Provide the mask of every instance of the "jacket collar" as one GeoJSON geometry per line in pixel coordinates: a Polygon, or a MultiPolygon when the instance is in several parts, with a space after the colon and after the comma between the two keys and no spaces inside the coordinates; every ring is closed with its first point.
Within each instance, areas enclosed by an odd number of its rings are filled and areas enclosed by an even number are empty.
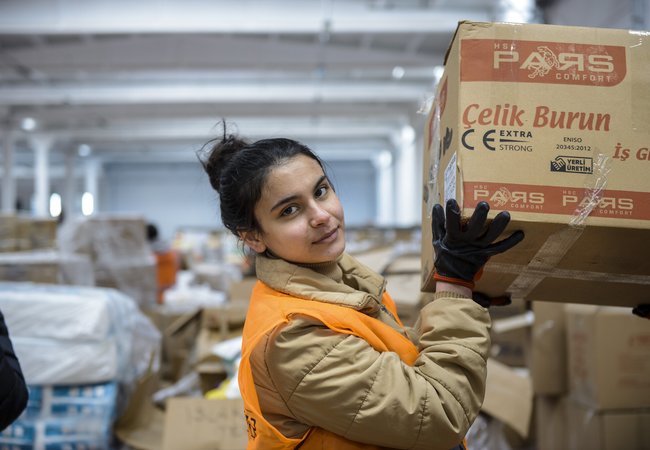
{"type": "Polygon", "coordinates": [[[301,298],[336,304],[368,313],[374,311],[379,307],[385,286],[384,278],[367,267],[348,254],[344,253],[337,262],[342,274],[341,283],[313,268],[301,266],[279,259],[272,259],[259,254],[255,260],[257,278],[273,289],[286,294],[301,298]]]}

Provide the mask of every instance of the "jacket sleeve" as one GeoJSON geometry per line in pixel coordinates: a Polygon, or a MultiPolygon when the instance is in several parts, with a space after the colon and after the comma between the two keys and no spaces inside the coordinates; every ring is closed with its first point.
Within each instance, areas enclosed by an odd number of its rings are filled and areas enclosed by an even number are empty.
{"type": "Polygon", "coordinates": [[[490,321],[488,312],[470,299],[443,296],[423,307],[415,329],[419,339],[418,345],[419,355],[413,367],[403,363],[396,353],[375,351],[366,341],[355,336],[335,333],[317,321],[305,319],[276,330],[271,337],[265,355],[271,379],[294,417],[307,425],[320,427],[355,441],[392,448],[415,449],[450,449],[460,442],[478,414],[484,397],[490,321]]]}
{"type": "Polygon", "coordinates": [[[22,413],[26,406],[28,398],[28,392],[18,360],[14,352],[4,320],[4,317],[0,311],[0,431],[4,430],[8,426],[22,413]]]}

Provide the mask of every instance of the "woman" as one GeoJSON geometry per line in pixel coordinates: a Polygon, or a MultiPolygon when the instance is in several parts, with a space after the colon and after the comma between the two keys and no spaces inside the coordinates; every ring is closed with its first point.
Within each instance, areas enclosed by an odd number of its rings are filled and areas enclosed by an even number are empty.
{"type": "Polygon", "coordinates": [[[433,225],[437,275],[435,300],[424,307],[413,330],[404,328],[385,289],[385,279],[345,253],[344,211],[318,157],[307,147],[290,139],[267,139],[249,143],[225,132],[222,138],[215,142],[201,161],[213,187],[219,194],[222,223],[256,253],[256,283],[244,328],[239,380],[249,432],[248,449],[262,449],[449,449],[461,445],[465,434],[478,413],[484,396],[490,320],[487,310],[472,300],[473,280],[489,256],[505,251],[523,239],[521,231],[498,243],[492,244],[509,222],[509,214],[502,213],[486,228],[487,203],[480,203],[469,223],[462,229],[457,202],[449,201],[446,216],[439,204],[434,208],[433,225]]]}

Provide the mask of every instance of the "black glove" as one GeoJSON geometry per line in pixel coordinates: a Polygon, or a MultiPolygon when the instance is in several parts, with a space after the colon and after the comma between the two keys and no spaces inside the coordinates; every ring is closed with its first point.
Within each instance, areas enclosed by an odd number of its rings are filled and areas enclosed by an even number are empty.
{"type": "Polygon", "coordinates": [[[472,294],[472,299],[477,303],[485,308],[488,308],[492,306],[506,306],[512,303],[511,297],[507,295],[495,297],[490,297],[483,293],[474,291],[472,294]]]}
{"type": "Polygon", "coordinates": [[[437,204],[433,207],[432,220],[433,245],[435,253],[435,270],[434,279],[461,285],[473,289],[474,283],[480,276],[484,265],[491,256],[504,252],[518,244],[524,237],[523,231],[516,231],[507,238],[495,243],[491,243],[500,236],[510,221],[510,215],[507,211],[503,211],[496,215],[490,224],[486,225],[489,206],[486,202],[479,202],[468,224],[461,224],[460,208],[454,199],[449,199],[446,205],[446,218],[441,205],[437,204]]]}
{"type": "Polygon", "coordinates": [[[633,308],[632,313],[638,316],[646,319],[650,319],[650,304],[641,304],[633,308]]]}

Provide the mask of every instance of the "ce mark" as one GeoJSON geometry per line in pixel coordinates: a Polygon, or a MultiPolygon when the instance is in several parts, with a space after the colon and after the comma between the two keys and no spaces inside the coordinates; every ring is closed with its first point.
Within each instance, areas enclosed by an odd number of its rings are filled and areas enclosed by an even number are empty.
{"type": "MultiPolygon", "coordinates": [[[[491,143],[495,142],[495,138],[492,137],[496,130],[492,129],[494,130],[489,130],[484,133],[482,137],[482,142],[485,148],[491,151],[495,151],[496,147],[491,143]]],[[[475,131],[474,129],[468,129],[462,134],[461,141],[464,147],[470,150],[474,150],[475,147],[469,144],[468,140],[475,131]]]]}

